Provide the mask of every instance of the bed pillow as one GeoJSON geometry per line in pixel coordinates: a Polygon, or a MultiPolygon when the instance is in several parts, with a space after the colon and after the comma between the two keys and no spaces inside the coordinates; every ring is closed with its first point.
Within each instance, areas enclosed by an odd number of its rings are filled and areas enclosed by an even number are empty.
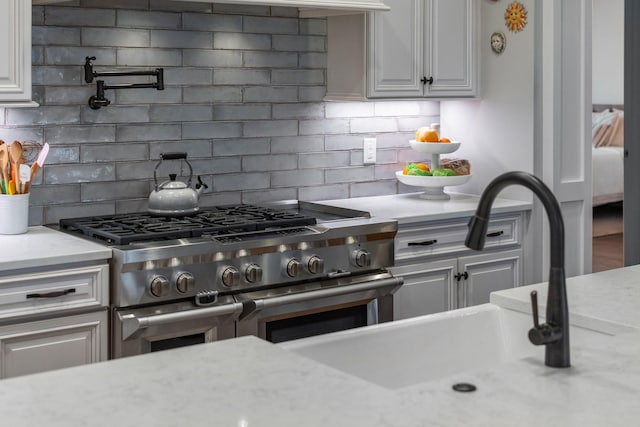
{"type": "Polygon", "coordinates": [[[624,147],[624,112],[620,110],[615,110],[611,111],[605,111],[601,113],[592,113],[592,143],[594,147],[613,146],[624,147]]]}

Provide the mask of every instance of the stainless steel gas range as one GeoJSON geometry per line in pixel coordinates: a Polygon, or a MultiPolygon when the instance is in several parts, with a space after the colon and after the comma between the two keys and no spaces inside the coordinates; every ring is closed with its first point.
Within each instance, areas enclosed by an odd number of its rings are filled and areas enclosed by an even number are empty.
{"type": "Polygon", "coordinates": [[[386,269],[393,265],[397,221],[372,218],[365,212],[330,207],[315,203],[294,201],[265,206],[245,205],[223,206],[203,209],[195,215],[179,218],[154,216],[144,213],[60,220],[60,229],[108,244],[114,250],[110,268],[111,284],[111,357],[116,358],[246,335],[257,335],[273,343],[393,320],[393,294],[402,284],[402,279],[391,275],[386,269]]]}

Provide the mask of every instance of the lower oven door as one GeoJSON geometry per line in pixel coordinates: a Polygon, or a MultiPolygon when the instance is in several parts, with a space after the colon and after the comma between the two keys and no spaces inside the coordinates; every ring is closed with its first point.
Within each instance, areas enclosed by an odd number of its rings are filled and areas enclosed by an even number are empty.
{"type": "Polygon", "coordinates": [[[347,277],[319,282],[305,283],[294,286],[242,294],[236,297],[245,304],[245,309],[237,324],[237,336],[254,335],[275,343],[385,322],[393,320],[393,294],[403,283],[402,278],[392,276],[387,272],[356,277],[347,277]]]}
{"type": "Polygon", "coordinates": [[[241,313],[243,305],[230,296],[219,297],[215,305],[203,307],[188,301],[129,309],[114,309],[112,316],[112,332],[111,357],[116,358],[141,354],[235,337],[235,321],[241,313]]]}

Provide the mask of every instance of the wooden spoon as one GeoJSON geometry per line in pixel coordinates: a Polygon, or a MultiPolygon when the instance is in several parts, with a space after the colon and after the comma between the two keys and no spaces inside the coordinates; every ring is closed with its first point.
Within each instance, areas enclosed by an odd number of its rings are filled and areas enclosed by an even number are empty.
{"type": "Polygon", "coordinates": [[[21,183],[19,173],[19,166],[23,161],[23,151],[22,144],[18,141],[13,141],[9,148],[9,154],[10,160],[12,164],[12,169],[15,173],[14,180],[17,192],[19,193],[21,188],[21,183]]]}

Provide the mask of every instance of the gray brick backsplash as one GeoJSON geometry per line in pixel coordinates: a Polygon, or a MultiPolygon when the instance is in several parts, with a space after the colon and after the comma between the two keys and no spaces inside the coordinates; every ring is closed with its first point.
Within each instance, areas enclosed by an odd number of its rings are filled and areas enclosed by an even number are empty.
{"type": "Polygon", "coordinates": [[[260,86],[256,87],[248,87],[244,89],[243,102],[296,102],[298,99],[298,88],[289,86],[283,86],[279,87],[275,86],[260,86]]]}
{"type": "Polygon", "coordinates": [[[84,144],[81,148],[80,161],[83,163],[96,163],[103,162],[124,161],[147,160],[149,155],[148,144],[133,144],[119,143],[117,144],[104,145],[88,144],[84,144]]]}
{"type": "Polygon", "coordinates": [[[116,132],[116,141],[155,141],[178,140],[182,137],[182,124],[173,124],[153,123],[155,124],[133,125],[118,125],[116,132]]]}
{"type": "Polygon", "coordinates": [[[331,119],[329,120],[300,120],[300,135],[334,134],[340,134],[349,133],[349,119],[331,119]]]}
{"type": "Polygon", "coordinates": [[[97,125],[87,126],[85,125],[71,126],[61,126],[47,127],[45,133],[46,141],[50,144],[77,144],[97,142],[106,143],[115,141],[116,129],[116,125],[97,125]]]}
{"type": "Polygon", "coordinates": [[[44,10],[44,24],[51,26],[83,26],[90,22],[92,26],[109,27],[114,27],[116,24],[116,10],[85,8],[63,7],[46,7],[44,10]]]}
{"type": "Polygon", "coordinates": [[[151,33],[150,46],[153,47],[176,48],[190,48],[209,49],[213,47],[213,35],[209,32],[181,31],[152,30],[151,33]]]}
{"type": "Polygon", "coordinates": [[[223,32],[242,32],[242,17],[238,16],[213,14],[208,14],[182,13],[183,29],[188,30],[212,31],[223,32]]]}
{"type": "Polygon", "coordinates": [[[324,84],[324,70],[273,70],[271,82],[275,85],[313,85],[324,84]]]}
{"type": "Polygon", "coordinates": [[[80,84],[83,80],[81,67],[78,66],[74,67],[62,67],[40,66],[36,66],[32,68],[32,81],[33,85],[55,85],[53,86],[61,85],[80,84]]]}
{"type": "Polygon", "coordinates": [[[86,56],[95,56],[97,59],[93,62],[97,69],[105,65],[116,65],[116,48],[94,47],[88,47],[54,46],[45,48],[45,64],[52,65],[76,65],[79,70],[84,63],[86,56]]]}
{"type": "Polygon", "coordinates": [[[274,35],[272,38],[272,45],[274,50],[283,51],[317,52],[325,52],[325,37],[301,35],[274,35]]]}
{"type": "Polygon", "coordinates": [[[248,138],[245,139],[217,140],[213,142],[213,152],[215,156],[236,156],[247,155],[268,154],[270,151],[270,143],[268,138],[248,138]]]}
{"type": "MultiPolygon", "coordinates": [[[[153,189],[153,172],[162,152],[186,152],[194,172],[210,187],[200,198],[201,207],[233,203],[257,203],[288,199],[317,200],[413,192],[417,188],[399,185],[394,174],[407,161],[425,160],[407,145],[418,127],[439,121],[440,103],[428,100],[343,102],[326,101],[327,25],[326,18],[299,18],[296,7],[247,6],[212,2],[177,2],[170,0],[73,0],[32,7],[32,61],[33,99],[42,106],[24,109],[0,108],[0,139],[51,143],[48,162],[34,180],[29,221],[33,225],[56,222],[61,218],[110,214],[147,210],[148,193],[153,189]],[[94,111],[86,103],[96,92],[96,83],[84,83],[83,66],[85,56],[95,56],[94,69],[98,72],[164,69],[164,91],[147,88],[105,91],[111,105],[94,111]],[[362,165],[362,138],[377,138],[377,165],[362,165]]],[[[159,166],[158,179],[162,182],[173,172],[186,182],[189,169],[184,161],[165,161],[159,166]]],[[[106,84],[150,83],[156,80],[150,76],[104,76],[106,84]]]]}
{"type": "Polygon", "coordinates": [[[183,57],[184,65],[201,67],[205,66],[210,67],[238,67],[242,65],[242,56],[241,52],[225,50],[212,50],[190,49],[184,51],[183,57]]]}
{"type": "Polygon", "coordinates": [[[179,13],[165,12],[147,11],[117,10],[117,18],[116,27],[123,27],[148,28],[177,29],[181,26],[182,15],[179,13]]]}
{"type": "Polygon", "coordinates": [[[81,197],[83,202],[89,202],[115,200],[126,198],[137,198],[148,197],[149,193],[149,183],[145,181],[134,180],[134,181],[101,182],[93,183],[87,183],[81,184],[81,197]]]}
{"type": "Polygon", "coordinates": [[[38,108],[10,109],[7,111],[6,125],[30,125],[52,123],[68,124],[79,123],[80,119],[80,111],[78,106],[42,106],[38,108]]]}
{"type": "Polygon", "coordinates": [[[213,36],[213,48],[218,49],[254,50],[269,50],[271,47],[271,36],[269,35],[258,34],[236,33],[216,32],[213,36]]]}
{"type": "Polygon", "coordinates": [[[325,170],[325,179],[328,184],[337,183],[353,182],[372,181],[374,178],[374,166],[363,166],[361,167],[333,168],[325,170]]]}
{"type": "Polygon", "coordinates": [[[270,186],[270,175],[267,173],[243,173],[241,174],[223,174],[214,177],[213,184],[213,191],[236,191],[247,190],[268,189],[270,186]]]}
{"type": "Polygon", "coordinates": [[[273,119],[287,119],[291,118],[310,119],[320,119],[324,117],[324,104],[320,103],[309,103],[305,104],[300,103],[296,104],[273,104],[273,119]]]}
{"type": "Polygon", "coordinates": [[[246,156],[242,158],[242,170],[246,172],[267,171],[276,171],[296,169],[297,167],[297,154],[278,154],[276,155],[246,156]]]}
{"type": "Polygon", "coordinates": [[[242,88],[234,86],[220,86],[216,87],[193,87],[195,88],[185,87],[183,90],[183,103],[206,103],[208,104],[229,102],[232,103],[242,101],[242,88]]]}
{"type": "Polygon", "coordinates": [[[265,68],[287,68],[296,67],[298,63],[298,54],[291,52],[244,52],[243,57],[244,67],[265,68]]]}
{"type": "Polygon", "coordinates": [[[229,104],[227,105],[213,105],[213,120],[248,120],[269,119],[271,116],[271,105],[254,105],[250,104],[234,105],[229,104]]]}
{"type": "Polygon", "coordinates": [[[263,120],[261,121],[248,121],[244,123],[243,136],[248,137],[273,136],[290,136],[297,135],[298,131],[298,122],[294,120],[263,120]]]}
{"type": "Polygon", "coordinates": [[[94,110],[87,106],[82,108],[81,115],[83,123],[102,123],[133,122],[148,122],[149,120],[148,107],[124,106],[111,105],[107,108],[102,108],[98,110],[94,110]]]}
{"type": "Polygon", "coordinates": [[[64,184],[88,182],[103,181],[113,181],[115,178],[115,168],[113,164],[93,164],[87,165],[77,164],[75,165],[66,165],[48,166],[44,171],[44,183],[49,184],[64,184]]]}
{"type": "Polygon", "coordinates": [[[197,105],[160,105],[156,106],[150,106],[149,113],[150,121],[155,122],[179,122],[212,120],[212,110],[211,106],[197,105]]]}
{"type": "Polygon", "coordinates": [[[295,136],[291,137],[275,137],[271,139],[271,153],[297,153],[318,152],[322,152],[324,149],[324,138],[321,136],[295,136]]]}
{"type": "Polygon", "coordinates": [[[34,22],[32,29],[32,43],[34,46],[51,44],[56,45],[79,45],[81,40],[81,28],[53,27],[36,26],[34,22]]]}
{"type": "Polygon", "coordinates": [[[299,30],[301,34],[318,35],[327,35],[327,23],[326,19],[305,18],[307,19],[299,19],[299,30]]]}
{"type": "Polygon", "coordinates": [[[321,169],[313,169],[311,170],[293,170],[272,172],[271,177],[271,183],[272,187],[288,187],[311,186],[324,184],[324,171],[321,169]]]}
{"type": "Polygon", "coordinates": [[[210,140],[198,140],[184,141],[181,140],[177,141],[172,141],[154,142],[149,145],[149,159],[159,159],[161,153],[168,152],[184,152],[188,153],[188,159],[201,158],[210,158],[212,155],[212,144],[210,140]]]}
{"type": "Polygon", "coordinates": [[[241,123],[235,122],[206,122],[204,123],[184,123],[182,126],[182,135],[184,139],[222,138],[239,137],[242,135],[242,127],[241,123]]]}
{"type": "Polygon", "coordinates": [[[349,166],[350,162],[350,156],[348,151],[344,151],[340,152],[307,153],[301,153],[299,156],[299,169],[322,168],[327,168],[339,166],[349,166]]]}
{"type": "Polygon", "coordinates": [[[150,38],[149,31],[145,30],[114,28],[82,28],[82,43],[86,46],[107,46],[130,47],[148,47],[150,43],[150,38]]]}
{"type": "Polygon", "coordinates": [[[397,120],[394,118],[353,118],[350,122],[350,129],[352,133],[377,132],[397,132],[398,130],[397,120]]]}
{"type": "Polygon", "coordinates": [[[251,33],[282,34],[298,34],[298,19],[290,18],[281,18],[263,17],[245,16],[243,20],[243,31],[251,33]]]}
{"type": "Polygon", "coordinates": [[[335,185],[328,185],[308,187],[301,187],[298,191],[298,197],[300,200],[311,201],[337,199],[344,199],[349,198],[349,188],[348,184],[337,184],[335,185]]]}

